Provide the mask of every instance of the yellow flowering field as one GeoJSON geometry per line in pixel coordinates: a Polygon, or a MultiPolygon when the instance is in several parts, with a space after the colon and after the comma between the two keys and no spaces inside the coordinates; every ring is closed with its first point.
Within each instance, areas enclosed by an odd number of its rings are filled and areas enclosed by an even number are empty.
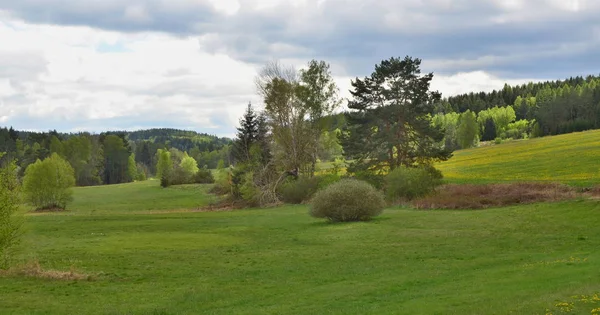
{"type": "Polygon", "coordinates": [[[456,151],[451,159],[437,165],[449,182],[460,183],[466,183],[520,181],[555,181],[577,185],[591,185],[600,183],[600,130],[595,130],[554,136],[507,142],[502,144],[456,151]]]}

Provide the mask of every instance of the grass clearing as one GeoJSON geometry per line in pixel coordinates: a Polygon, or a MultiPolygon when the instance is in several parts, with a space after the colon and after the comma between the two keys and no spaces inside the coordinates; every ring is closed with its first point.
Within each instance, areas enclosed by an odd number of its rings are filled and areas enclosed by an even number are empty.
{"type": "Polygon", "coordinates": [[[129,213],[135,212],[144,213],[151,213],[156,211],[187,210],[198,209],[215,200],[214,196],[207,193],[211,186],[207,184],[196,184],[172,186],[168,188],[161,188],[158,180],[148,180],[140,182],[122,184],[74,188],[74,199],[63,214],[71,214],[75,213],[84,214],[129,213]]]}
{"type": "Polygon", "coordinates": [[[510,312],[522,314],[539,314],[574,295],[589,295],[600,291],[600,251],[600,203],[588,199],[549,204],[544,203],[478,211],[425,211],[395,208],[386,210],[382,216],[368,222],[330,225],[310,217],[305,206],[290,206],[268,209],[252,209],[228,212],[131,214],[148,206],[144,203],[117,211],[74,211],[69,215],[52,214],[28,217],[22,261],[38,260],[44,270],[76,270],[82,274],[103,275],[92,281],[66,281],[6,275],[0,280],[0,309],[7,314],[321,314],[505,314],[510,312]]]}
{"type": "Polygon", "coordinates": [[[437,166],[442,172],[446,180],[452,183],[486,183],[520,181],[553,181],[582,186],[590,186],[600,183],[600,130],[592,130],[583,132],[508,142],[503,144],[456,151],[451,159],[441,163],[437,166]]]}

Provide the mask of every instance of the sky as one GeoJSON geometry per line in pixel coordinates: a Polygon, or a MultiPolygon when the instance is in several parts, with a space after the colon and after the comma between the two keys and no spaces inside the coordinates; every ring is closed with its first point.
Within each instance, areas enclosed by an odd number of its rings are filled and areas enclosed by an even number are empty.
{"type": "Polygon", "coordinates": [[[447,96],[473,91],[490,91],[509,84],[561,79],[579,75],[600,75],[600,0],[266,0],[0,0],[0,125],[22,130],[57,130],[62,132],[120,130],[132,130],[159,127],[187,129],[222,136],[233,137],[240,117],[249,101],[260,110],[262,104],[254,84],[255,75],[266,62],[276,60],[299,69],[313,59],[329,62],[342,97],[349,97],[351,79],[370,75],[375,65],[385,59],[408,56],[422,59],[422,72],[434,72],[432,88],[447,96]]]}

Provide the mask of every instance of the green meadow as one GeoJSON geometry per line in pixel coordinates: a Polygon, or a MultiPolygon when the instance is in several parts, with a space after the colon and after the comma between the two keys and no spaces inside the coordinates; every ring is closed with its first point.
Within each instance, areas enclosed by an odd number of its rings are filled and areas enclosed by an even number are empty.
{"type": "MultiPolygon", "coordinates": [[[[209,212],[199,210],[214,199],[208,192],[210,185],[189,185],[160,188],[157,180],[128,184],[75,188],[73,203],[62,213],[28,213],[17,263],[37,261],[44,270],[73,271],[90,277],[82,280],[47,279],[14,274],[0,277],[0,314],[562,314],[594,314],[593,310],[600,307],[600,202],[584,197],[556,203],[540,203],[475,211],[417,210],[405,207],[391,207],[371,222],[331,224],[309,217],[307,206],[284,206],[275,208],[209,212]]],[[[580,185],[597,184],[600,132],[584,132],[568,135],[542,138],[456,152],[454,157],[440,167],[450,182],[490,182],[520,180],[562,181],[580,185]]]]}
{"type": "Polygon", "coordinates": [[[457,151],[451,159],[438,165],[444,176],[449,182],[462,183],[470,183],[522,181],[554,181],[577,185],[591,185],[600,183],[600,130],[594,130],[561,135],[506,142],[500,145],[493,145],[457,151]]]}

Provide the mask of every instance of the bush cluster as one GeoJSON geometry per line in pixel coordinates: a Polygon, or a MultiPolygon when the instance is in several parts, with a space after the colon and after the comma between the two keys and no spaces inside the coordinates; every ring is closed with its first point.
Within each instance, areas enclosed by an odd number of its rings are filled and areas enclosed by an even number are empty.
{"type": "Polygon", "coordinates": [[[316,192],[325,188],[341,179],[340,175],[330,174],[326,174],[310,177],[300,177],[296,180],[291,180],[282,185],[279,192],[282,200],[287,203],[298,204],[309,201],[316,192]]]}
{"type": "Polygon", "coordinates": [[[387,199],[392,202],[403,200],[412,200],[416,198],[422,197],[427,195],[434,191],[436,187],[442,184],[442,173],[432,167],[417,167],[413,168],[403,167],[398,167],[385,177],[385,190],[387,199]]]}
{"type": "Polygon", "coordinates": [[[317,218],[325,218],[332,222],[357,221],[366,221],[377,215],[381,214],[386,205],[383,194],[372,185],[366,182],[354,179],[347,178],[332,184],[326,188],[317,192],[311,201],[310,215],[317,218]]]}

